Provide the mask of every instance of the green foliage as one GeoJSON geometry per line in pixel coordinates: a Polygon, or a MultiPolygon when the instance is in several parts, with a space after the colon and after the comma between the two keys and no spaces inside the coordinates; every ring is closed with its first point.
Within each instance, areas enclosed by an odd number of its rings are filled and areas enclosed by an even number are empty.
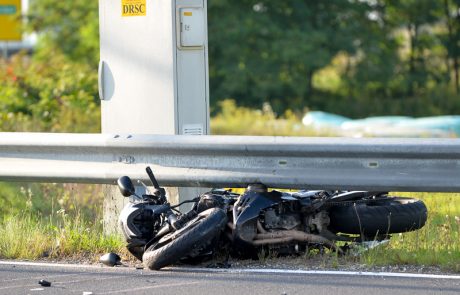
{"type": "Polygon", "coordinates": [[[217,135],[254,135],[277,136],[333,136],[333,132],[325,132],[319,133],[319,131],[304,126],[299,118],[295,114],[290,111],[286,111],[284,115],[279,117],[275,114],[269,104],[265,104],[262,110],[256,110],[243,107],[237,106],[234,100],[224,100],[219,103],[220,110],[216,116],[211,119],[211,133],[217,135]]]}
{"type": "Polygon", "coordinates": [[[59,2],[52,0],[31,0],[27,18],[27,30],[37,32],[39,37],[38,45],[32,57],[22,53],[15,56],[9,60],[0,60],[0,131],[40,131],[63,132],[100,132],[100,119],[99,102],[97,88],[97,64],[99,47],[98,28],[98,1],[59,2]]]}
{"type": "Polygon", "coordinates": [[[234,98],[242,106],[260,107],[265,102],[269,102],[275,111],[282,112],[287,109],[299,110],[305,108],[324,110],[354,117],[364,117],[370,115],[409,115],[422,116],[442,114],[454,114],[459,112],[459,66],[459,1],[447,0],[440,1],[426,0],[395,1],[391,0],[365,1],[241,1],[237,3],[226,0],[210,2],[209,13],[210,68],[212,103],[217,104],[220,99],[226,97],[234,98]],[[317,85],[316,81],[335,81],[336,86],[317,85]],[[333,64],[337,57],[341,57],[341,62],[333,64]]]}
{"type": "Polygon", "coordinates": [[[265,102],[269,102],[277,112],[290,108],[302,108],[308,106],[314,91],[312,80],[315,72],[328,65],[339,52],[355,53],[358,33],[368,21],[365,16],[366,4],[347,1],[303,1],[299,0],[281,1],[255,1],[251,0],[234,2],[222,0],[209,2],[209,23],[210,65],[211,88],[214,98],[230,97],[236,99],[239,104],[252,107],[259,107],[265,102]]]}
{"type": "MultiPolygon", "coordinates": [[[[216,109],[220,101],[227,98],[233,99],[241,106],[259,108],[268,102],[275,112],[281,114],[290,109],[298,112],[307,108],[332,112],[353,117],[364,117],[370,115],[411,115],[420,116],[458,113],[460,94],[460,25],[459,0],[436,0],[316,1],[307,0],[267,1],[245,0],[241,1],[217,0],[208,2],[211,105],[216,109]]],[[[3,67],[0,73],[0,105],[3,130],[97,131],[99,114],[96,87],[96,77],[99,46],[97,1],[57,2],[53,0],[31,0],[26,30],[38,32],[39,42],[32,59],[23,56],[3,67]],[[6,81],[7,71],[24,72],[17,81],[6,81]],[[66,98],[57,98],[55,91],[61,91],[66,98]],[[68,85],[73,82],[74,90],[68,85]]]]}
{"type": "Polygon", "coordinates": [[[90,0],[68,1],[44,0],[30,0],[29,13],[27,16],[27,28],[29,31],[40,32],[39,41],[38,54],[45,59],[51,56],[54,49],[58,49],[66,55],[70,60],[86,63],[93,67],[97,65],[99,54],[99,40],[98,1],[90,0]]]}
{"type": "Polygon", "coordinates": [[[25,211],[33,213],[38,213],[43,216],[51,216],[57,211],[62,210],[72,213],[77,213],[85,219],[94,220],[102,215],[102,201],[103,199],[102,186],[98,185],[72,184],[50,184],[46,183],[42,184],[34,183],[17,183],[13,184],[0,182],[0,217],[3,215],[12,215],[25,211]]]}
{"type": "Polygon", "coordinates": [[[24,55],[17,55],[8,61],[0,61],[0,82],[2,86],[0,90],[0,131],[42,131],[65,132],[98,132],[100,128],[100,119],[97,90],[97,75],[87,64],[70,61],[65,55],[56,50],[46,61],[42,60],[31,59],[24,55]]]}
{"type": "Polygon", "coordinates": [[[3,216],[7,214],[14,214],[21,211],[25,209],[26,202],[21,198],[21,194],[19,190],[18,186],[11,184],[4,183],[0,183],[0,216],[3,216]]]}

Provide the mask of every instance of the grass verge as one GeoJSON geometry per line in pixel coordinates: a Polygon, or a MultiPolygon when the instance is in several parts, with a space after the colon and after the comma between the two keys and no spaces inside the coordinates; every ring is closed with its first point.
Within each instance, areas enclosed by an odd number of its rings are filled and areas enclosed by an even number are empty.
{"type": "Polygon", "coordinates": [[[422,229],[412,232],[393,235],[390,241],[387,245],[378,247],[365,252],[360,257],[361,262],[370,265],[389,265],[393,264],[402,265],[439,266],[445,269],[457,272],[460,272],[460,194],[436,193],[396,193],[395,195],[415,197],[423,200],[427,206],[428,210],[428,219],[426,224],[422,229]]]}
{"type": "Polygon", "coordinates": [[[14,184],[0,183],[0,198],[2,206],[0,210],[0,259],[35,259],[48,258],[64,260],[68,258],[83,259],[89,262],[97,260],[99,254],[111,251],[124,252],[124,243],[120,236],[103,235],[102,214],[102,193],[100,186],[90,185],[60,184],[14,184]]]}
{"type": "MultiPolygon", "coordinates": [[[[92,188],[77,186],[66,190],[65,197],[67,201],[63,203],[61,199],[57,200],[53,198],[46,200],[39,196],[38,189],[21,188],[18,198],[31,198],[33,194],[42,201],[41,208],[52,207],[56,204],[60,204],[58,209],[38,210],[31,201],[26,201],[25,209],[8,213],[3,213],[0,219],[0,258],[7,259],[37,259],[48,258],[64,260],[69,259],[83,259],[89,262],[96,262],[100,254],[112,251],[117,252],[127,259],[130,258],[124,247],[124,242],[120,236],[108,236],[103,234],[100,210],[100,205],[92,199],[90,215],[86,197],[82,199],[82,192],[89,192],[92,188]],[[39,212],[47,212],[46,217],[39,212]],[[81,206],[86,210],[80,211],[81,206]]],[[[367,251],[361,251],[359,256],[340,257],[333,253],[307,253],[304,257],[304,264],[308,265],[313,261],[320,261],[322,266],[337,267],[352,263],[371,266],[403,265],[436,266],[451,271],[460,272],[460,194],[430,193],[395,193],[394,195],[415,197],[423,200],[428,208],[428,219],[426,225],[419,231],[393,235],[389,243],[367,251]]],[[[46,192],[50,189],[49,184],[41,188],[46,192]]],[[[57,186],[52,189],[64,191],[64,187],[57,186]]],[[[102,197],[93,194],[94,197],[102,202],[102,197]]],[[[13,189],[9,186],[8,193],[14,193],[13,189]]]]}
{"type": "MultiPolygon", "coordinates": [[[[107,236],[103,234],[101,208],[102,200],[101,192],[91,186],[42,185],[38,187],[32,185],[28,187],[21,187],[16,192],[10,185],[3,190],[15,200],[26,199],[21,211],[7,211],[5,206],[0,221],[0,258],[13,259],[39,259],[43,258],[64,259],[68,258],[83,259],[93,262],[104,252],[115,251],[128,259],[122,238],[118,236],[107,236]],[[40,206],[33,204],[40,199],[40,206]],[[46,212],[46,217],[40,212],[46,212]],[[90,195],[94,198],[83,197],[90,195]]],[[[460,194],[430,193],[395,193],[395,195],[415,197],[423,200],[428,208],[428,219],[426,225],[419,231],[394,235],[389,243],[367,251],[363,251],[359,256],[341,258],[333,253],[323,254],[323,264],[335,267],[348,263],[358,263],[370,266],[401,265],[438,266],[451,271],[460,272],[460,194]]],[[[322,256],[317,254],[307,253],[305,264],[312,260],[312,256],[322,256]]]]}
{"type": "Polygon", "coordinates": [[[79,214],[67,215],[64,210],[59,210],[54,216],[42,217],[39,214],[30,212],[22,212],[18,214],[6,216],[0,222],[0,257],[8,259],[29,259],[52,258],[66,259],[67,258],[85,258],[91,261],[96,260],[99,254],[111,251],[122,251],[124,244],[122,240],[119,236],[107,236],[102,234],[102,225],[86,220],[79,214]]]}

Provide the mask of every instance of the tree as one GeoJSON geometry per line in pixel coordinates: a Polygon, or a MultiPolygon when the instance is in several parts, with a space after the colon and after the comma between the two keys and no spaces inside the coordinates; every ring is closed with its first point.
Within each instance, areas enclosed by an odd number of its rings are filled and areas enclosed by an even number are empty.
{"type": "Polygon", "coordinates": [[[431,49],[437,41],[435,35],[432,31],[433,27],[439,20],[437,13],[441,7],[441,1],[425,0],[387,0],[385,4],[387,5],[387,20],[395,27],[404,28],[409,36],[409,51],[408,70],[406,75],[407,87],[407,94],[413,97],[417,88],[424,88],[431,74],[435,74],[435,71],[431,72],[426,62],[425,53],[431,49]]]}
{"type": "Polygon", "coordinates": [[[93,68],[97,67],[97,63],[99,58],[99,38],[98,1],[92,0],[66,1],[46,0],[31,0],[29,10],[27,17],[28,21],[28,30],[39,33],[39,38],[38,55],[45,58],[57,50],[61,51],[68,57],[74,61],[89,63],[93,68]]]}
{"type": "Polygon", "coordinates": [[[30,0],[27,29],[36,32],[39,37],[38,45],[32,57],[22,54],[17,55],[8,61],[0,62],[0,84],[0,129],[4,131],[41,131],[98,132],[100,128],[99,100],[97,89],[97,65],[99,54],[98,23],[98,7],[97,1],[87,0],[72,2],[49,0],[30,0]]]}
{"type": "Polygon", "coordinates": [[[33,60],[22,54],[14,56],[9,62],[4,63],[0,62],[0,131],[40,131],[63,132],[100,132],[100,124],[99,100],[97,94],[97,75],[88,64],[69,61],[65,55],[57,53],[50,57],[45,61],[33,60]]]}
{"type": "MultiPolygon", "coordinates": [[[[260,108],[266,101],[271,104],[275,112],[281,113],[288,109],[301,111],[305,108],[320,109],[358,117],[373,114],[391,113],[440,114],[458,112],[457,95],[452,91],[455,84],[458,94],[460,86],[460,18],[459,14],[460,0],[288,0],[284,1],[266,0],[208,0],[210,78],[211,102],[214,107],[224,98],[234,98],[238,105],[260,108]],[[334,87],[323,87],[329,80],[326,72],[332,72],[338,82],[334,87]],[[451,73],[456,82],[449,84],[451,73]],[[421,111],[414,111],[413,104],[421,111]]],[[[97,1],[89,0],[66,2],[51,0],[30,0],[30,12],[28,16],[28,28],[39,33],[39,45],[33,56],[30,68],[39,72],[50,64],[57,67],[47,72],[48,77],[70,81],[80,81],[85,88],[88,81],[96,81],[99,50],[97,1]],[[67,64],[86,71],[87,81],[77,79],[74,71],[63,70],[67,64]],[[52,71],[61,72],[69,77],[53,76],[52,71]]],[[[27,90],[39,91],[36,86],[26,89],[27,95],[22,98],[24,84],[8,85],[5,108],[9,112],[30,113],[35,104],[43,106],[54,101],[41,102],[44,96],[35,95],[27,90]]],[[[97,88],[89,86],[85,101],[97,106],[97,88]]],[[[71,100],[77,102],[76,93],[71,90],[71,100]]]]}
{"type": "Polygon", "coordinates": [[[447,29],[447,38],[443,39],[447,52],[447,66],[450,70],[450,64],[449,59],[453,60],[452,61],[454,74],[454,81],[456,93],[459,94],[460,92],[460,77],[459,70],[460,64],[459,60],[460,56],[460,45],[458,41],[460,38],[460,0],[443,0],[443,7],[444,19],[447,29]]]}
{"type": "Polygon", "coordinates": [[[404,43],[403,39],[394,34],[396,27],[388,21],[387,12],[387,7],[384,1],[380,0],[369,4],[367,15],[368,21],[361,26],[360,35],[361,43],[356,55],[352,56],[348,56],[348,63],[346,71],[343,74],[348,90],[348,96],[363,99],[366,97],[375,97],[388,98],[397,93],[401,93],[401,85],[395,81],[400,81],[403,73],[400,66],[401,60],[398,52],[404,43]]]}
{"type": "Polygon", "coordinates": [[[266,101],[270,102],[276,110],[288,108],[301,108],[307,106],[311,98],[316,95],[312,80],[315,72],[329,64],[339,51],[354,54],[360,41],[359,32],[369,19],[365,16],[369,6],[366,2],[334,0],[328,1],[299,0],[277,1],[264,1],[246,0],[240,1],[218,0],[210,2],[208,18],[209,19],[210,66],[212,95],[219,98],[230,97],[234,98],[241,104],[248,106],[259,106],[266,101]]]}

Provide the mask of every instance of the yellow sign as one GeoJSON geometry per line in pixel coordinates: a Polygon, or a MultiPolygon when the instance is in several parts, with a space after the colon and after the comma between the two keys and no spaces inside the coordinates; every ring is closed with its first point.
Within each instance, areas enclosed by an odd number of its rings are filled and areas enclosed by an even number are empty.
{"type": "Polygon", "coordinates": [[[19,41],[22,39],[21,28],[21,20],[20,16],[21,12],[21,0],[0,0],[0,41],[19,41]]]}
{"type": "Polygon", "coordinates": [[[145,16],[146,14],[146,0],[121,0],[122,4],[122,17],[133,16],[145,16]]]}

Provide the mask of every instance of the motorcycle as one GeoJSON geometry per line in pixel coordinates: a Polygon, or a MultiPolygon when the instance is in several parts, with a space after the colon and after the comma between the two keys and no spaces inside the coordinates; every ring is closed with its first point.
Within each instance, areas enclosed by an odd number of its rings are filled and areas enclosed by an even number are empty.
{"type": "Polygon", "coordinates": [[[367,241],[380,241],[388,239],[393,234],[417,230],[424,226],[427,218],[427,209],[424,203],[417,199],[393,196],[389,196],[387,192],[353,191],[328,191],[324,190],[285,192],[270,190],[262,183],[250,184],[243,194],[236,194],[229,190],[215,189],[196,198],[173,206],[168,203],[164,189],[159,186],[151,169],[147,166],[146,171],[154,187],[154,191],[138,197],[130,177],[124,176],[117,180],[122,196],[131,197],[131,201],[124,207],[120,215],[119,222],[127,243],[127,249],[149,269],[156,270],[175,263],[184,258],[194,258],[214,252],[224,244],[230,249],[231,255],[241,257],[257,257],[262,250],[267,250],[280,255],[302,253],[316,247],[325,247],[341,253],[344,249],[336,242],[355,243],[363,243],[367,241]],[[193,203],[193,208],[184,214],[176,209],[185,203],[193,203]]]}

